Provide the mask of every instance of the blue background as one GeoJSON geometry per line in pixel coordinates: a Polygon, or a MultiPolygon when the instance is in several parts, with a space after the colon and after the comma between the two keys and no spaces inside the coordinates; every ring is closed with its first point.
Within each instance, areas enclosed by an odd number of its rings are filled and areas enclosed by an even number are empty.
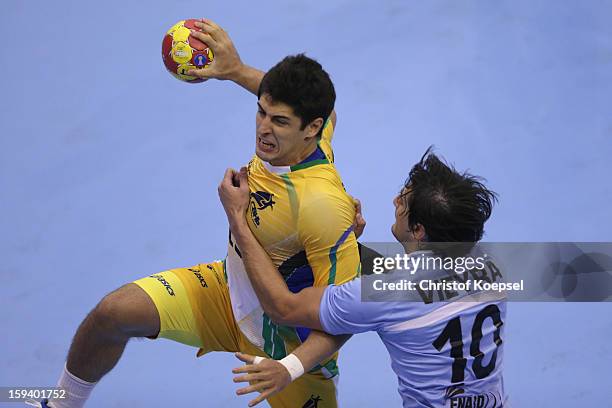
{"type": "MultiPolygon", "coordinates": [[[[265,70],[289,53],[304,52],[320,61],[333,78],[337,92],[338,124],[334,143],[337,166],[350,193],[362,199],[367,223],[364,241],[392,241],[393,199],[411,167],[430,144],[457,167],[484,176],[501,198],[486,229],[488,241],[611,241],[612,67],[611,1],[339,1],[245,1],[200,3],[193,1],[4,1],[0,29],[3,40],[0,110],[0,303],[3,330],[0,339],[0,385],[54,386],[76,327],[103,295],[127,282],[160,270],[222,258],[226,251],[227,224],[215,189],[226,167],[246,164],[254,150],[255,98],[230,82],[211,81],[196,85],[180,83],[166,72],[159,57],[163,33],[179,19],[206,16],[229,31],[244,61],[265,70]]],[[[609,304],[533,304],[510,304],[506,334],[505,379],[515,407],[609,406],[612,321],[609,304]]],[[[95,388],[89,407],[172,406],[184,405],[242,407],[249,399],[235,397],[230,369],[238,364],[231,354],[215,353],[195,360],[195,350],[170,341],[131,341],[119,365],[95,388]]],[[[400,401],[386,351],[374,333],[356,336],[342,349],[340,397],[344,407],[399,406],[400,401]]]]}

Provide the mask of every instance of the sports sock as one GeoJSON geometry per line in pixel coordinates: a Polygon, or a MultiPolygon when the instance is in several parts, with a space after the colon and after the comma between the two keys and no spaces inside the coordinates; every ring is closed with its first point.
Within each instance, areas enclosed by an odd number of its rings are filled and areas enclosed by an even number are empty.
{"type": "Polygon", "coordinates": [[[49,408],[82,408],[89,397],[90,394],[94,387],[98,383],[91,383],[83,380],[70,373],[65,365],[61,376],[58,382],[58,387],[66,390],[66,398],[55,400],[49,403],[49,408]]]}

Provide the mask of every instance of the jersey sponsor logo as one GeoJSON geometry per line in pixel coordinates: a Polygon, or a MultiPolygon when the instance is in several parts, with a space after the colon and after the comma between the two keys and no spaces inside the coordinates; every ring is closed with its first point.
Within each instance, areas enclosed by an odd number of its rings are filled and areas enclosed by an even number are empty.
{"type": "Polygon", "coordinates": [[[171,286],[168,282],[163,276],[155,274],[156,275],[150,275],[150,277],[155,279],[157,280],[163,285],[170,296],[175,296],[175,294],[171,286]]]}
{"type": "Polygon", "coordinates": [[[491,392],[486,393],[474,395],[467,395],[452,397],[450,400],[450,408],[501,408],[503,405],[503,401],[500,394],[496,395],[491,392]]]}
{"type": "Polygon", "coordinates": [[[219,285],[221,285],[221,281],[218,273],[217,272],[211,265],[207,264],[205,266],[212,272],[216,279],[219,285]]]}
{"type": "Polygon", "coordinates": [[[273,207],[274,203],[273,199],[274,194],[262,191],[261,191],[257,191],[250,194],[255,201],[257,205],[257,210],[262,210],[268,207],[273,207]]]}
{"type": "Polygon", "coordinates": [[[257,191],[250,194],[251,198],[250,203],[251,216],[253,221],[256,226],[260,226],[260,218],[258,212],[265,209],[269,207],[272,209],[275,202],[273,199],[274,195],[270,193],[263,191],[257,191]]]}
{"type": "Polygon", "coordinates": [[[188,268],[187,269],[193,273],[200,283],[203,288],[207,288],[208,286],[204,278],[198,269],[188,268]]]}
{"type": "Polygon", "coordinates": [[[466,391],[462,388],[464,385],[464,383],[459,383],[461,384],[457,384],[449,386],[446,391],[446,398],[448,399],[464,393],[466,391]]]}
{"type": "Polygon", "coordinates": [[[303,404],[302,408],[317,408],[319,403],[322,399],[317,395],[318,396],[311,395],[310,399],[303,404]]]}

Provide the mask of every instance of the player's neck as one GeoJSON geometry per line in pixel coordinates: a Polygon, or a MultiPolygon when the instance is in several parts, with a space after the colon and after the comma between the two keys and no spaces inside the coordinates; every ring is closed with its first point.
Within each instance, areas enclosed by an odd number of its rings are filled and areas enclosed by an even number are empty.
{"type": "Polygon", "coordinates": [[[300,152],[291,159],[276,161],[270,161],[269,163],[274,166],[293,166],[301,163],[312,154],[313,154],[318,145],[315,140],[314,142],[308,145],[300,152]]]}

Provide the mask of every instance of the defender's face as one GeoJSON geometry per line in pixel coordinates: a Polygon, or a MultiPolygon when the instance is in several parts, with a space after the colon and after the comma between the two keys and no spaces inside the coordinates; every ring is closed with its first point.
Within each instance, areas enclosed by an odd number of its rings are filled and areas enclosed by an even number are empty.
{"type": "Polygon", "coordinates": [[[312,139],[308,131],[310,127],[306,126],[304,130],[300,130],[301,124],[301,119],[295,115],[291,107],[281,102],[275,102],[265,93],[258,101],[258,110],[256,118],[256,153],[259,158],[276,166],[288,166],[298,164],[303,158],[304,153],[311,144],[312,139]]]}

